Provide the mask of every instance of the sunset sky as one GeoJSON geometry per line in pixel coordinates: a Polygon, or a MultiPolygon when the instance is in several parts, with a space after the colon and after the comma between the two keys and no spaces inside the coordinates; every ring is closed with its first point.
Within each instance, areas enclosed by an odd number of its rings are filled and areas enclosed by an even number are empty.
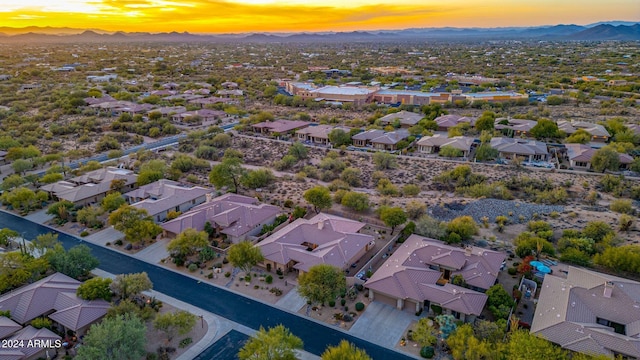
{"type": "Polygon", "coordinates": [[[640,0],[449,0],[445,1],[425,0],[302,0],[64,0],[0,0],[0,26],[18,27],[43,26],[100,29],[110,31],[146,31],[151,32],[186,31],[194,33],[234,33],[259,31],[272,32],[319,31],[339,31],[393,29],[420,27],[480,27],[527,26],[561,24],[586,24],[606,20],[620,20],[635,21],[640,20],[640,0]]]}

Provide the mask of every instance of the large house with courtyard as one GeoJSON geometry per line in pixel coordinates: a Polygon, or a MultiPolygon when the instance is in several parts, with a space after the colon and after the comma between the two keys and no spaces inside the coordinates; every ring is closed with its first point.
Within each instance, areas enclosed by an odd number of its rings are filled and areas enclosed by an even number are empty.
{"type": "Polygon", "coordinates": [[[424,311],[432,313],[440,312],[453,315],[457,320],[472,321],[481,314],[488,298],[484,292],[495,284],[502,263],[506,257],[504,253],[476,247],[468,247],[464,248],[447,245],[443,242],[413,234],[409,237],[384,263],[364,285],[369,291],[369,300],[378,301],[412,313],[424,311]],[[455,285],[451,282],[457,274],[465,280],[463,285],[455,285]]]}
{"type": "Polygon", "coordinates": [[[320,264],[329,264],[345,270],[352,264],[356,262],[371,248],[375,245],[374,236],[360,233],[365,224],[361,222],[323,213],[320,213],[310,219],[299,218],[257,244],[265,259],[262,264],[268,271],[296,272],[300,274],[308,271],[312,266],[320,264]]]}

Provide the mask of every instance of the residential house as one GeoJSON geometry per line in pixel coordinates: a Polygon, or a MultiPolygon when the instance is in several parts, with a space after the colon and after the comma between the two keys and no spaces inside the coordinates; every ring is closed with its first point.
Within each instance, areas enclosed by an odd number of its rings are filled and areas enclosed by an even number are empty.
{"type": "Polygon", "coordinates": [[[272,135],[278,134],[281,135],[288,134],[292,134],[296,131],[305,128],[311,124],[310,122],[302,121],[276,120],[274,121],[266,121],[251,125],[254,132],[263,134],[272,135]]]}
{"type": "Polygon", "coordinates": [[[238,84],[234,82],[226,81],[222,83],[221,82],[221,87],[228,89],[234,89],[238,88],[238,84]]]}
{"type": "Polygon", "coordinates": [[[404,110],[399,112],[386,115],[377,120],[384,125],[390,125],[395,126],[396,122],[399,123],[399,127],[408,128],[417,125],[418,123],[424,116],[423,114],[410,112],[404,110]]]}
{"type": "Polygon", "coordinates": [[[206,126],[216,124],[217,122],[222,120],[222,118],[226,116],[226,112],[218,110],[202,109],[201,110],[189,111],[173,114],[171,118],[173,122],[178,124],[190,126],[206,126]]]}
{"type": "Polygon", "coordinates": [[[495,149],[498,150],[500,158],[511,160],[517,158],[523,158],[527,161],[544,161],[548,160],[549,154],[545,143],[533,140],[501,137],[493,137],[490,142],[490,146],[495,149]]]}
{"type": "Polygon", "coordinates": [[[314,144],[326,145],[330,145],[329,134],[334,130],[338,129],[342,130],[348,134],[351,129],[349,128],[331,125],[319,125],[315,126],[310,126],[296,131],[298,141],[304,142],[308,141],[314,144]]]}
{"type": "Polygon", "coordinates": [[[502,263],[506,257],[504,253],[476,247],[461,247],[447,245],[443,242],[413,234],[393,253],[364,285],[369,291],[369,300],[381,302],[409,312],[432,311],[432,305],[443,307],[444,313],[450,313],[457,319],[471,322],[481,314],[488,297],[484,292],[495,284],[502,263]],[[465,287],[452,284],[452,278],[460,274],[466,283],[465,287]]]}
{"type": "Polygon", "coordinates": [[[336,102],[345,102],[352,103],[355,105],[362,105],[371,101],[372,97],[379,89],[370,87],[342,86],[337,86],[330,85],[309,90],[297,90],[298,95],[302,97],[303,100],[310,99],[318,101],[322,100],[336,102]]]}
{"type": "Polygon", "coordinates": [[[228,104],[237,103],[237,100],[232,99],[228,98],[216,97],[208,97],[204,98],[197,98],[189,100],[188,103],[191,104],[200,106],[200,108],[204,109],[205,107],[209,105],[213,105],[219,103],[228,104]]]}
{"type": "Polygon", "coordinates": [[[99,98],[92,97],[88,97],[83,99],[86,105],[91,105],[109,102],[116,102],[117,100],[107,94],[99,98]]]}
{"type": "Polygon", "coordinates": [[[474,126],[476,120],[468,117],[451,114],[446,115],[442,115],[434,119],[438,126],[438,131],[448,131],[449,128],[454,127],[461,123],[467,123],[471,126],[474,126]]]}
{"type": "Polygon", "coordinates": [[[463,157],[468,157],[472,147],[474,145],[475,139],[470,137],[460,136],[449,138],[443,134],[434,134],[436,135],[423,137],[416,143],[418,152],[428,154],[437,154],[443,146],[449,146],[461,150],[463,154],[463,157]]]}
{"type": "Polygon", "coordinates": [[[557,344],[563,348],[578,352],[594,355],[604,355],[612,359],[619,356],[629,359],[640,358],[640,283],[633,281],[585,269],[570,266],[565,278],[547,274],[543,281],[530,332],[557,344]]]}
{"type": "Polygon", "coordinates": [[[183,213],[200,204],[204,203],[212,190],[210,189],[197,186],[188,186],[171,180],[164,179],[142,186],[137,189],[123,195],[126,201],[134,207],[141,209],[145,209],[149,215],[157,222],[161,222],[167,220],[167,214],[171,211],[183,213]]]}
{"type": "Polygon", "coordinates": [[[537,124],[537,121],[531,120],[520,119],[504,118],[499,118],[495,120],[494,127],[496,130],[500,130],[505,136],[512,137],[529,137],[531,129],[537,124]]]}
{"type": "Polygon", "coordinates": [[[237,89],[231,90],[225,90],[221,89],[216,92],[216,95],[227,98],[234,97],[240,97],[244,96],[244,91],[242,90],[237,89]]]}
{"type": "Polygon", "coordinates": [[[188,228],[192,228],[198,231],[204,230],[207,222],[215,229],[217,233],[226,236],[231,242],[236,243],[247,239],[260,233],[263,225],[272,224],[277,216],[282,212],[280,208],[266,204],[260,204],[257,199],[250,197],[228,193],[196,206],[178,217],[162,224],[165,235],[174,236],[179,234],[188,228]]]}
{"type": "Polygon", "coordinates": [[[361,132],[352,136],[352,141],[354,146],[359,147],[368,147],[372,146],[371,140],[378,138],[384,135],[385,132],[382,130],[372,129],[362,132],[361,132]]]}
{"type": "MultiPolygon", "coordinates": [[[[569,161],[571,168],[578,169],[591,169],[591,160],[597,150],[586,145],[582,144],[565,144],[566,150],[566,156],[569,161]]],[[[622,169],[626,169],[634,160],[632,156],[624,153],[618,153],[621,170],[622,169]]]]}
{"type": "Polygon", "coordinates": [[[113,109],[114,115],[119,116],[125,113],[133,116],[137,114],[145,114],[152,110],[156,108],[156,106],[151,104],[147,104],[145,103],[141,104],[131,103],[131,104],[113,109]]]}
{"type": "Polygon", "coordinates": [[[66,181],[59,181],[54,183],[41,186],[40,190],[47,192],[53,199],[62,200],[67,200],[73,203],[77,206],[84,206],[96,203],[102,200],[107,193],[113,190],[124,192],[130,191],[136,188],[137,175],[130,170],[111,167],[107,167],[89,172],[83,175],[72,178],[66,181]],[[115,181],[123,183],[118,188],[114,188],[115,181]]]}
{"type": "Polygon", "coordinates": [[[401,141],[407,139],[410,135],[407,129],[399,129],[391,132],[386,132],[380,136],[376,138],[369,140],[373,148],[377,150],[390,151],[394,151],[398,149],[397,145],[401,141]]]}
{"type": "MultiPolygon", "coordinates": [[[[105,316],[110,305],[106,300],[82,300],[76,296],[76,292],[81,282],[60,273],[56,273],[34,283],[21,287],[0,297],[0,310],[10,312],[11,320],[1,318],[2,338],[26,341],[36,339],[49,340],[53,341],[62,339],[58,335],[46,329],[35,329],[29,325],[21,328],[37,317],[47,317],[53,321],[53,326],[61,332],[72,331],[78,336],[85,334],[91,325],[105,316]],[[16,324],[20,324],[21,330],[17,330],[16,324]]],[[[24,346],[17,350],[23,353],[18,359],[34,359],[45,356],[45,348],[24,346]]],[[[7,354],[5,349],[0,348],[0,359],[10,359],[12,354],[7,354]]]]}
{"type": "Polygon", "coordinates": [[[320,264],[327,264],[335,266],[341,269],[346,269],[352,264],[358,261],[375,243],[373,236],[359,233],[365,224],[361,222],[323,213],[320,213],[310,219],[299,218],[257,244],[265,259],[262,264],[268,271],[277,270],[285,272],[297,272],[301,274],[309,271],[312,266],[320,264]]]}
{"type": "Polygon", "coordinates": [[[147,116],[154,112],[162,114],[161,115],[161,117],[167,118],[174,115],[183,113],[187,111],[185,107],[183,106],[171,106],[169,107],[162,107],[151,110],[147,112],[147,116]]]}
{"type": "Polygon", "coordinates": [[[587,132],[591,135],[591,141],[598,142],[607,142],[611,136],[604,126],[598,124],[580,121],[573,121],[561,120],[557,121],[558,129],[562,131],[569,135],[570,135],[581,129],[587,132]]]}

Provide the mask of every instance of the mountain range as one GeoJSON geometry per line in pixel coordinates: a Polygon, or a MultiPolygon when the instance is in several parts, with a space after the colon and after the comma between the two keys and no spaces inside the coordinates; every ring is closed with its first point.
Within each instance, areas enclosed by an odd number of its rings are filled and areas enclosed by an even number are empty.
{"type": "Polygon", "coordinates": [[[536,27],[482,28],[424,28],[397,30],[309,33],[293,33],[285,34],[263,33],[233,34],[194,34],[186,32],[151,33],[143,32],[109,32],[97,29],[85,30],[79,29],[42,27],[16,28],[0,27],[0,43],[21,43],[54,42],[71,43],[94,42],[112,43],[121,42],[270,42],[343,42],[347,41],[366,42],[370,41],[445,40],[539,40],[562,41],[640,40],[640,23],[612,21],[582,26],[578,25],[560,25],[536,27]]]}

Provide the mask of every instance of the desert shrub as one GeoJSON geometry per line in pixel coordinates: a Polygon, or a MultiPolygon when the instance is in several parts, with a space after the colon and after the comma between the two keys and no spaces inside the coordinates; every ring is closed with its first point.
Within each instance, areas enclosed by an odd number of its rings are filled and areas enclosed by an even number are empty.
{"type": "Polygon", "coordinates": [[[329,306],[331,307],[335,307],[336,303],[335,300],[330,300],[329,302],[329,306]]]}
{"type": "Polygon", "coordinates": [[[510,267],[509,269],[508,267],[508,271],[507,269],[509,275],[513,276],[517,274],[517,269],[514,267],[510,267]]]}
{"type": "Polygon", "coordinates": [[[364,310],[365,305],[361,302],[357,302],[359,303],[356,303],[355,307],[356,311],[360,311],[364,310]]]}
{"type": "Polygon", "coordinates": [[[192,338],[189,337],[189,338],[182,339],[179,344],[179,346],[180,348],[184,348],[191,344],[193,342],[192,338]]]}
{"type": "Polygon", "coordinates": [[[611,210],[618,213],[625,214],[631,214],[633,211],[632,201],[629,199],[616,199],[611,202],[610,206],[610,210],[611,210]]]}
{"type": "Polygon", "coordinates": [[[425,346],[421,348],[420,352],[420,356],[424,358],[431,359],[435,355],[435,351],[433,347],[431,346],[425,346]]]}
{"type": "Polygon", "coordinates": [[[438,305],[432,304],[431,307],[431,309],[435,315],[441,315],[443,311],[442,307],[438,305]]]}
{"type": "Polygon", "coordinates": [[[40,318],[36,318],[31,321],[31,326],[32,326],[37,329],[48,328],[46,329],[51,329],[52,322],[50,319],[43,317],[38,317],[40,318]]]}
{"type": "Polygon", "coordinates": [[[195,272],[198,268],[198,266],[194,263],[192,263],[188,266],[188,270],[191,272],[195,272]]]}
{"type": "Polygon", "coordinates": [[[341,306],[345,306],[346,302],[346,299],[342,298],[340,304],[341,302],[341,306]]]}
{"type": "Polygon", "coordinates": [[[265,281],[267,284],[271,284],[273,281],[273,277],[272,275],[268,275],[265,277],[265,281]]]}
{"type": "Polygon", "coordinates": [[[536,203],[549,204],[553,205],[554,204],[565,204],[568,198],[568,194],[564,188],[554,188],[556,189],[535,192],[534,196],[534,200],[536,203]]]}

